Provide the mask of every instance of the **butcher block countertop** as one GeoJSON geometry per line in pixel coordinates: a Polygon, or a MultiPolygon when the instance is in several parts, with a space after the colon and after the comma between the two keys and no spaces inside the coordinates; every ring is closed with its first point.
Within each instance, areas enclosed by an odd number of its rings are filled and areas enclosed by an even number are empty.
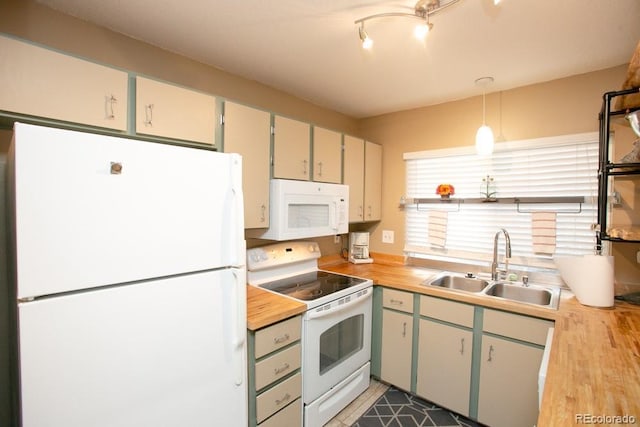
{"type": "MultiPolygon", "coordinates": [[[[549,309],[443,289],[423,286],[421,282],[437,273],[437,271],[404,265],[399,257],[374,255],[375,263],[355,265],[344,261],[339,256],[322,258],[319,265],[321,269],[372,279],[374,284],[406,291],[441,297],[497,309],[505,310],[556,321],[538,427],[548,427],[591,424],[610,425],[616,424],[640,425],[640,306],[617,301],[614,308],[606,309],[587,307],[579,304],[570,292],[563,291],[558,311],[549,309]]],[[[304,312],[305,305],[248,285],[248,327],[253,330],[304,312]]]]}
{"type": "Polygon", "coordinates": [[[254,331],[277,322],[302,313],[306,310],[306,305],[302,303],[253,286],[247,285],[247,328],[254,331]]]}

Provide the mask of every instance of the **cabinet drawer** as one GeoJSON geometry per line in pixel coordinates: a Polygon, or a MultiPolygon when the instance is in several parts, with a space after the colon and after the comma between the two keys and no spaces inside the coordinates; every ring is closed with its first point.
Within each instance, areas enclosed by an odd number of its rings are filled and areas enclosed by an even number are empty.
{"type": "Polygon", "coordinates": [[[394,309],[402,311],[409,313],[413,313],[413,294],[411,293],[385,288],[383,290],[383,307],[388,308],[394,309]]]}
{"type": "Polygon", "coordinates": [[[420,315],[433,318],[471,328],[473,328],[474,314],[474,307],[470,305],[433,297],[425,296],[421,296],[420,307],[420,315]]]}
{"type": "Polygon", "coordinates": [[[302,426],[302,399],[300,398],[261,424],[259,424],[259,427],[281,427],[285,426],[290,427],[298,427],[302,426]]]}
{"type": "Polygon", "coordinates": [[[255,358],[258,359],[263,356],[276,350],[292,343],[300,339],[301,333],[301,317],[297,316],[260,330],[255,333],[255,358]]]}
{"type": "Polygon", "coordinates": [[[300,367],[301,359],[300,345],[299,343],[289,348],[275,354],[262,360],[255,365],[255,385],[257,391],[271,383],[293,372],[300,367]]]}
{"type": "Polygon", "coordinates": [[[549,328],[554,326],[554,322],[552,321],[514,314],[488,309],[484,309],[483,328],[484,331],[544,346],[549,328]]]}
{"type": "Polygon", "coordinates": [[[302,387],[301,378],[301,373],[296,374],[273,388],[268,390],[261,394],[256,399],[256,414],[257,422],[260,423],[271,415],[283,408],[296,399],[301,396],[302,387]]]}

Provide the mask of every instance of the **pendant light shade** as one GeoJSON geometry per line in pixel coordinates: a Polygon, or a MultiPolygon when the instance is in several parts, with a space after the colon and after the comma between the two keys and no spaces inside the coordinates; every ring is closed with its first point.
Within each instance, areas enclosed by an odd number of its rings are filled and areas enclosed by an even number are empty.
{"type": "Polygon", "coordinates": [[[488,126],[483,124],[477,131],[476,136],[475,143],[477,155],[486,156],[492,154],[494,146],[494,135],[492,129],[488,126]]]}
{"type": "Polygon", "coordinates": [[[475,83],[483,87],[483,119],[482,124],[477,131],[475,145],[477,154],[481,156],[488,156],[493,152],[494,144],[494,135],[492,129],[486,125],[485,114],[486,110],[485,97],[485,89],[486,85],[493,82],[493,77],[483,77],[476,80],[475,83]]]}

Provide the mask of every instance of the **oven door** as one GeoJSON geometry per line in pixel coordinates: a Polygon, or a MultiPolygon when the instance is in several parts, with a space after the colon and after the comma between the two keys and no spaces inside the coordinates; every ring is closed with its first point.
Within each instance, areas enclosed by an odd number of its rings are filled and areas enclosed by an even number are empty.
{"type": "Polygon", "coordinates": [[[303,365],[303,399],[305,404],[309,404],[360,368],[370,360],[371,352],[371,346],[372,286],[362,290],[308,311],[304,314],[303,365]]]}

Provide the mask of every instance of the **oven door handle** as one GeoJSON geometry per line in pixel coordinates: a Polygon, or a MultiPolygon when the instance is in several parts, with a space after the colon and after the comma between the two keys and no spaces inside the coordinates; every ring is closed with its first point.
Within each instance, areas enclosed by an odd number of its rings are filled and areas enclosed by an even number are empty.
{"type": "Polygon", "coordinates": [[[372,298],[371,288],[367,288],[367,295],[362,296],[354,298],[350,301],[342,304],[318,311],[318,309],[324,307],[323,306],[307,311],[307,319],[315,319],[328,316],[345,310],[356,304],[363,303],[372,298]]]}

